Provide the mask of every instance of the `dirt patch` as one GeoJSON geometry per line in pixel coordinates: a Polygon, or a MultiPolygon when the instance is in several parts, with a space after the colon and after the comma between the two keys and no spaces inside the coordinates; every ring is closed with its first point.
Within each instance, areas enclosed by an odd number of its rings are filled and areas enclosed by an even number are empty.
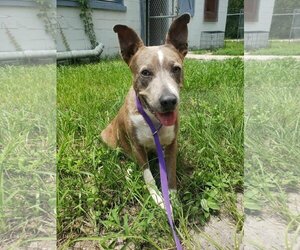
{"type": "Polygon", "coordinates": [[[244,245],[244,249],[247,250],[260,248],[269,249],[300,249],[300,240],[299,236],[294,232],[288,232],[287,224],[278,217],[273,217],[267,214],[264,214],[259,217],[255,216],[247,216],[244,225],[244,235],[243,239],[244,245]]]}
{"type": "Polygon", "coordinates": [[[0,249],[7,249],[24,250],[51,250],[56,249],[56,242],[55,240],[51,241],[50,240],[48,241],[37,241],[29,243],[27,246],[21,247],[17,247],[11,246],[11,245],[0,249]]]}
{"type": "MultiPolygon", "coordinates": [[[[260,214],[255,216],[246,214],[244,225],[244,238],[243,236],[244,248],[245,250],[256,249],[259,247],[267,249],[291,249],[300,250],[300,232],[297,232],[297,228],[289,226],[288,223],[281,218],[276,214],[275,215],[276,211],[272,212],[268,211],[267,206],[260,214]]],[[[300,193],[287,193],[288,206],[291,213],[295,215],[300,215],[300,193]]],[[[300,225],[297,225],[298,229],[300,229],[300,225]]]]}
{"type": "MultiPolygon", "coordinates": [[[[274,213],[267,212],[267,207],[257,215],[245,214],[244,232],[238,231],[236,223],[228,216],[222,214],[218,217],[212,216],[209,222],[204,227],[197,229],[193,229],[190,231],[193,241],[194,249],[206,249],[210,250],[215,249],[243,249],[247,250],[262,249],[287,249],[300,250],[300,233],[299,231],[300,225],[298,225],[298,233],[296,228],[289,228],[288,223],[274,213]]],[[[292,213],[299,216],[300,212],[300,193],[288,193],[288,207],[292,213]]],[[[243,214],[243,203],[242,195],[238,195],[237,209],[243,214]]]]}
{"type": "MultiPolygon", "coordinates": [[[[222,213],[218,216],[211,216],[209,222],[203,227],[191,230],[191,234],[193,242],[194,249],[206,249],[210,250],[217,249],[238,249],[241,241],[242,241],[242,232],[237,229],[236,223],[231,217],[224,213],[222,213]]],[[[237,203],[236,205],[239,212],[243,214],[243,194],[237,194],[237,203]]]]}
{"type": "Polygon", "coordinates": [[[193,241],[194,249],[208,249],[208,250],[224,248],[229,249],[236,249],[239,244],[241,240],[241,233],[236,233],[236,225],[232,220],[227,217],[212,217],[208,223],[203,227],[197,230],[191,230],[191,234],[193,241]]]}

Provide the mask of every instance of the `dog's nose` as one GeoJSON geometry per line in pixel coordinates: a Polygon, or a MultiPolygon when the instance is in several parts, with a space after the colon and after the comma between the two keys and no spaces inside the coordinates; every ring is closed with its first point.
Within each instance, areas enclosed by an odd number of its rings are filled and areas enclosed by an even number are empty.
{"type": "Polygon", "coordinates": [[[177,103],[177,97],[173,94],[169,94],[171,95],[167,95],[161,96],[159,100],[161,105],[164,110],[168,111],[174,109],[177,103]]]}

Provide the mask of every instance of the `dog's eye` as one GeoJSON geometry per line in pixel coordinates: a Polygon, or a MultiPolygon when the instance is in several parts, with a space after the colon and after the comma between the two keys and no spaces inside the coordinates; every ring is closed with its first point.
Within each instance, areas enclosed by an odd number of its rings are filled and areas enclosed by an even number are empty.
{"type": "Polygon", "coordinates": [[[174,73],[180,73],[181,72],[181,68],[178,66],[173,66],[172,71],[174,73]]]}
{"type": "Polygon", "coordinates": [[[141,71],[142,76],[148,77],[152,75],[151,71],[150,71],[146,69],[145,69],[141,71]]]}

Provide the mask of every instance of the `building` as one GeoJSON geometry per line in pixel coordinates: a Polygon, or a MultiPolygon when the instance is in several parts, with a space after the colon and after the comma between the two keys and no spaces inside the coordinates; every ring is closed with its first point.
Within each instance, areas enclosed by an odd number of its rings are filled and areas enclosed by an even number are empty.
{"type": "Polygon", "coordinates": [[[269,34],[271,26],[274,6],[275,0],[245,0],[244,7],[245,11],[245,15],[244,20],[245,20],[244,27],[244,43],[245,49],[256,49],[261,48],[268,47],[269,34]]]}
{"type": "MultiPolygon", "coordinates": [[[[227,15],[228,4],[228,0],[197,0],[191,2],[194,2],[194,10],[190,12],[192,13],[192,17],[191,21],[189,25],[189,45],[191,48],[202,49],[206,49],[219,48],[224,46],[224,42],[225,30],[227,15]]],[[[183,2],[187,1],[180,1],[183,2]]]]}
{"type": "Polygon", "coordinates": [[[173,18],[182,13],[189,12],[192,17],[189,26],[189,47],[200,49],[223,47],[228,0],[123,0],[89,0],[89,4],[92,11],[91,18],[91,22],[82,16],[81,8],[77,0],[47,0],[53,5],[41,11],[41,6],[37,4],[38,0],[0,0],[0,33],[1,39],[0,52],[9,52],[29,50],[57,50],[58,52],[78,50],[88,50],[94,47],[91,37],[86,31],[85,27],[91,23],[93,24],[93,28],[87,26],[94,31],[94,39],[98,42],[104,45],[103,56],[112,56],[118,53],[119,49],[117,37],[112,29],[115,24],[124,24],[133,28],[142,38],[147,45],[154,45],[163,44],[166,33],[173,18]],[[57,2],[57,9],[54,4],[57,2]]]}

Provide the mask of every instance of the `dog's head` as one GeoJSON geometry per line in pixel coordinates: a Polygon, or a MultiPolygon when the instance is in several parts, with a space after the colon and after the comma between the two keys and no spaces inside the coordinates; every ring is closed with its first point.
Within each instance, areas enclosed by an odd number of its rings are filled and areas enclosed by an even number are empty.
{"type": "Polygon", "coordinates": [[[184,14],[173,21],[167,34],[165,44],[160,46],[154,46],[146,47],[136,33],[130,28],[124,25],[115,25],[114,30],[118,35],[122,57],[129,66],[133,74],[133,83],[136,94],[138,95],[143,106],[150,111],[155,114],[162,124],[166,126],[174,125],[176,121],[179,99],[179,90],[183,83],[183,71],[182,67],[184,58],[187,53],[188,47],[187,41],[188,33],[187,25],[190,20],[190,14],[184,14]]]}

